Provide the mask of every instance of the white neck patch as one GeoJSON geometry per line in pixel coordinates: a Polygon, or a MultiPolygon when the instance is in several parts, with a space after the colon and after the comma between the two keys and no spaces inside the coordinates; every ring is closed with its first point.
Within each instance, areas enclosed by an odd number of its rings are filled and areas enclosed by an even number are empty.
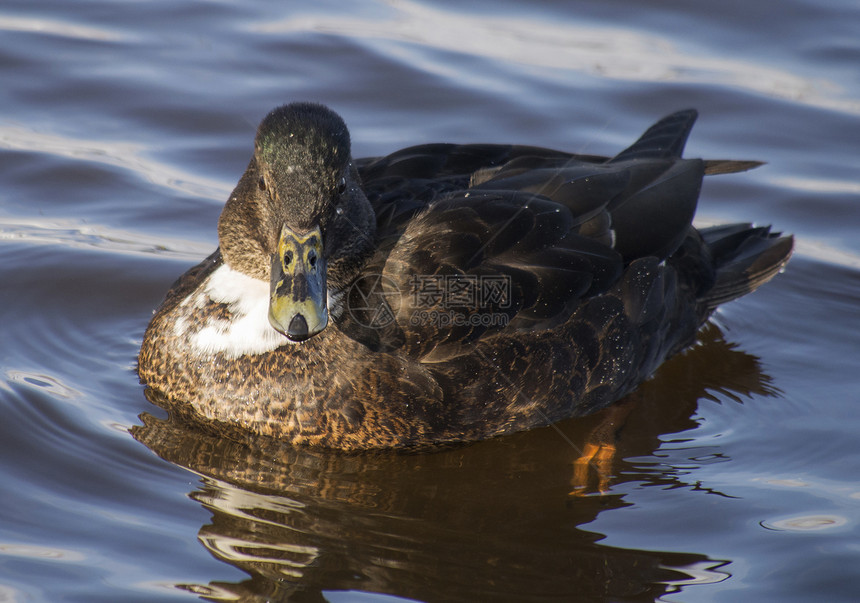
{"type": "MultiPolygon", "coordinates": [[[[192,350],[196,355],[207,356],[217,353],[222,353],[229,358],[266,353],[293,342],[270,326],[268,318],[270,288],[268,283],[245,275],[224,264],[213,272],[198,291],[183,302],[203,306],[205,295],[213,302],[226,304],[232,316],[231,320],[211,318],[195,333],[191,333],[189,338],[192,350]]],[[[187,322],[183,327],[188,328],[187,322]]]]}

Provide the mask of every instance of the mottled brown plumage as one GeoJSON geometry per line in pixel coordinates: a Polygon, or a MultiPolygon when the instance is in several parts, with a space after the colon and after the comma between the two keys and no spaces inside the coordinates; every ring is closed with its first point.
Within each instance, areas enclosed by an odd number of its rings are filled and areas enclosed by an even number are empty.
{"type": "Polygon", "coordinates": [[[296,443],[353,449],[418,446],[481,439],[534,427],[601,409],[634,389],[668,357],[688,345],[716,305],[745,294],[771,278],[789,258],[793,240],[744,223],[698,230],[691,226],[703,175],[747,170],[756,163],[681,159],[681,151],[697,114],[693,111],[677,112],[654,125],[636,143],[613,158],[576,155],[532,147],[496,145],[421,145],[379,158],[351,160],[347,128],[336,114],[319,105],[293,104],[275,110],[261,123],[252,160],[218,222],[221,248],[177,281],[147,329],[139,359],[140,376],[168,407],[216,428],[248,430],[296,443]],[[321,332],[295,344],[266,324],[264,307],[274,260],[288,269],[293,258],[277,245],[281,230],[302,233],[318,227],[322,235],[330,320],[321,332]]]}

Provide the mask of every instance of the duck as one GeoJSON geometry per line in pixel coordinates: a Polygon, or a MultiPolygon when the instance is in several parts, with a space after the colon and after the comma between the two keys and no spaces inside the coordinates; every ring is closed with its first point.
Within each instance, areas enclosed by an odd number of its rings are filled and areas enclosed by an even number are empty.
{"type": "Polygon", "coordinates": [[[704,176],[747,171],[760,162],[682,158],[682,152],[698,113],[689,108],[660,119],[631,145],[612,157],[579,154],[526,145],[432,143],[408,147],[384,156],[353,159],[349,129],[339,115],[321,103],[295,102],[272,110],[257,128],[252,157],[219,216],[217,250],[174,282],[145,331],[138,359],[139,380],[167,411],[215,430],[339,450],[410,449],[481,440],[545,426],[610,407],[650,377],[664,361],[695,343],[697,333],[718,306],[751,292],[780,272],[792,254],[793,238],[747,222],[696,228],[693,222],[704,176]]]}

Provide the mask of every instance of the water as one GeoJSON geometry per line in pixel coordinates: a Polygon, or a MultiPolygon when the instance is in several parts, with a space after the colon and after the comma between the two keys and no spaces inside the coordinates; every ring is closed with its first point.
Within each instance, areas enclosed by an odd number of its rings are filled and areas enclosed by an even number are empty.
{"type": "Polygon", "coordinates": [[[0,601],[162,601],[212,599],[328,601],[463,600],[763,601],[854,600],[860,592],[858,350],[860,271],[858,144],[860,140],[860,5],[852,1],[672,2],[373,2],[354,5],[324,2],[297,9],[264,2],[9,1],[0,6],[0,589],[0,601]],[[767,160],[768,165],[748,174],[710,178],[703,191],[698,220],[704,224],[753,219],[796,234],[798,251],[784,274],[755,294],[722,308],[696,348],[673,360],[637,392],[604,496],[593,473],[589,497],[570,495],[577,453],[600,416],[432,455],[341,455],[281,447],[241,446],[187,431],[146,400],[135,374],[135,357],[146,322],[175,277],[213,250],[219,209],[248,162],[255,123],[273,106],[295,99],[329,103],[350,123],[356,157],[428,141],[517,142],[612,155],[663,113],[693,105],[702,114],[688,145],[689,156],[767,160]]]}

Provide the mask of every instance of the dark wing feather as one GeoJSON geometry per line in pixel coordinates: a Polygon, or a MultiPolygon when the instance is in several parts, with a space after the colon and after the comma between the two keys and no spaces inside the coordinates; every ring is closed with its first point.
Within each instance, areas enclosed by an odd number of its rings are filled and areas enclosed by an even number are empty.
{"type": "MultiPolygon", "coordinates": [[[[523,145],[478,144],[463,144],[435,143],[408,147],[386,156],[381,157],[360,159],[355,162],[365,186],[389,178],[422,179],[436,179],[450,177],[464,176],[467,184],[474,173],[510,163],[525,157],[544,165],[549,161],[560,160],[564,161],[571,157],[570,153],[523,145]]],[[[580,156],[600,162],[607,158],[593,156],[580,156]]]]}
{"type": "Polygon", "coordinates": [[[697,112],[691,109],[674,113],[660,120],[652,126],[633,144],[610,160],[606,165],[629,171],[630,178],[628,189],[609,204],[616,241],[614,246],[628,262],[640,257],[654,256],[664,260],[677,249],[684,240],[695,213],[705,165],[700,159],[681,160],[684,146],[697,117],[697,112]]]}
{"type": "MultiPolygon", "coordinates": [[[[703,175],[752,168],[753,162],[706,162],[680,158],[697,113],[691,110],[674,113],[649,128],[636,142],[613,158],[579,155],[526,146],[433,144],[407,148],[388,156],[355,162],[367,195],[377,214],[379,249],[365,271],[382,275],[401,298],[396,320],[369,336],[379,348],[397,348],[427,359],[446,359],[456,355],[461,346],[506,330],[546,330],[565,320],[583,299],[606,290],[617,282],[625,266],[644,257],[660,263],[678,250],[689,234],[703,175]],[[452,307],[441,299],[419,298],[414,289],[422,278],[442,279],[446,288],[459,282],[466,283],[482,277],[507,278],[509,295],[505,303],[452,307]],[[449,313],[451,309],[466,317],[463,324],[418,324],[414,316],[449,313]],[[505,317],[500,323],[479,324],[470,317],[481,313],[505,317]]],[[[658,302],[650,299],[641,301],[647,308],[658,302]]]]}
{"type": "Polygon", "coordinates": [[[663,260],[677,249],[686,235],[695,213],[703,175],[703,162],[697,159],[668,161],[658,160],[641,165],[637,162],[631,162],[629,168],[634,178],[641,176],[641,172],[651,172],[648,176],[655,176],[645,184],[627,191],[611,204],[610,210],[615,238],[615,248],[628,261],[651,255],[663,260]]]}
{"type": "Polygon", "coordinates": [[[567,208],[543,197],[515,191],[461,191],[429,206],[406,225],[393,248],[376,262],[371,261],[369,270],[379,269],[388,282],[394,283],[401,295],[397,320],[399,340],[407,352],[421,356],[424,361],[439,361],[458,354],[466,344],[504,330],[549,328],[566,320],[583,297],[608,288],[618,277],[622,268],[621,257],[609,247],[575,233],[573,216],[567,208]],[[460,298],[452,294],[458,291],[463,294],[460,298]]]}
{"type": "Polygon", "coordinates": [[[495,175],[503,168],[508,176],[514,171],[529,171],[536,168],[551,169],[566,165],[572,161],[595,164],[607,161],[606,157],[573,154],[542,148],[520,145],[470,144],[426,144],[407,148],[383,157],[359,159],[355,161],[364,192],[370,201],[378,218],[378,226],[384,233],[400,227],[428,204],[455,192],[477,185],[495,175]]]}
{"type": "Polygon", "coordinates": [[[681,157],[686,141],[699,113],[694,108],[676,112],[663,118],[650,127],[633,144],[610,160],[613,164],[638,159],[671,159],[681,157]]]}

